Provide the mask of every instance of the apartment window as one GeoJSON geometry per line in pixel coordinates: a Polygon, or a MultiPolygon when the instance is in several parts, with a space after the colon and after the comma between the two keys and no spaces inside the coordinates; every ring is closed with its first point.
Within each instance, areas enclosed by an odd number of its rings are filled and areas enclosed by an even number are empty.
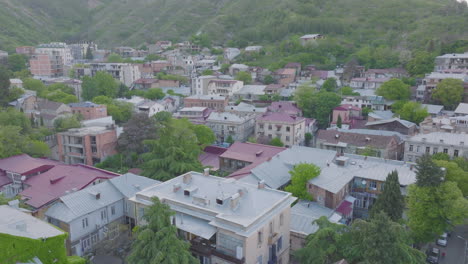
{"type": "Polygon", "coordinates": [[[282,248],[282,236],[278,239],[277,246],[277,252],[280,252],[282,248]]]}
{"type": "Polygon", "coordinates": [[[290,127],[288,125],[286,128],[287,133],[288,132],[290,132],[290,127]]]}
{"type": "Polygon", "coordinates": [[[270,222],[269,225],[269,234],[272,235],[273,233],[273,222],[270,222]]]}
{"type": "Polygon", "coordinates": [[[426,153],[430,153],[430,147],[426,147],[426,153]]]}
{"type": "Polygon", "coordinates": [[[283,226],[284,222],[284,216],[282,212],[280,215],[280,226],[283,226]]]}
{"type": "Polygon", "coordinates": [[[272,125],[268,125],[268,129],[271,130],[272,130],[272,125]]]}
{"type": "Polygon", "coordinates": [[[383,181],[380,185],[380,190],[383,191],[384,190],[384,186],[385,184],[383,181]]]}
{"type": "Polygon", "coordinates": [[[258,238],[257,242],[259,246],[260,246],[263,241],[263,233],[264,232],[260,231],[258,233],[258,238]]]}
{"type": "Polygon", "coordinates": [[[268,136],[269,139],[272,139],[272,135],[270,133],[268,136]]]}
{"type": "Polygon", "coordinates": [[[438,152],[438,147],[434,147],[433,150],[433,154],[439,153],[438,152]]]}
{"type": "Polygon", "coordinates": [[[375,181],[370,181],[369,184],[369,188],[371,189],[375,189],[373,190],[377,189],[377,182],[375,181]]]}
{"type": "Polygon", "coordinates": [[[454,150],[454,157],[458,157],[459,153],[459,150],[454,150]]]}
{"type": "Polygon", "coordinates": [[[89,219],[86,218],[82,219],[82,223],[83,229],[87,228],[88,226],[88,220],[89,219]]]}
{"type": "Polygon", "coordinates": [[[260,129],[264,129],[264,125],[262,124],[260,124],[259,127],[260,129]]]}
{"type": "Polygon", "coordinates": [[[277,131],[281,131],[281,127],[279,126],[275,127],[277,128],[277,131]]]}
{"type": "Polygon", "coordinates": [[[93,153],[97,153],[97,147],[92,146],[91,148],[92,152],[93,153]]]}
{"type": "Polygon", "coordinates": [[[286,136],[286,141],[289,142],[290,141],[290,137],[288,136],[286,136]]]}
{"type": "Polygon", "coordinates": [[[107,218],[107,213],[104,209],[102,212],[101,210],[101,220],[103,220],[107,218]]]}
{"type": "Polygon", "coordinates": [[[111,215],[115,215],[115,206],[111,206],[111,215]]]}
{"type": "Polygon", "coordinates": [[[409,151],[413,151],[413,145],[410,145],[409,147],[409,151]]]}
{"type": "Polygon", "coordinates": [[[416,152],[419,152],[420,148],[420,146],[416,146],[416,152]]]}
{"type": "Polygon", "coordinates": [[[443,149],[443,153],[448,154],[448,150],[449,149],[445,148],[443,149]]]}
{"type": "Polygon", "coordinates": [[[263,256],[261,255],[257,257],[257,264],[263,264],[263,256]]]}

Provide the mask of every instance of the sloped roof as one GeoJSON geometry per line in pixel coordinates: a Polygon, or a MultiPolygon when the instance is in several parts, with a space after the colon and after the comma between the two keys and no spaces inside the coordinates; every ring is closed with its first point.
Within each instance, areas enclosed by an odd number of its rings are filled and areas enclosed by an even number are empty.
{"type": "Polygon", "coordinates": [[[367,122],[366,125],[366,126],[370,126],[384,124],[390,123],[397,122],[404,126],[408,128],[410,128],[414,126],[416,126],[416,124],[409,121],[400,119],[398,118],[390,118],[392,119],[379,120],[371,122],[367,122]]]}
{"type": "Polygon", "coordinates": [[[372,146],[377,148],[382,149],[386,148],[392,140],[400,141],[394,136],[374,135],[364,134],[349,132],[344,132],[333,130],[319,130],[316,137],[317,141],[321,141],[332,144],[337,144],[340,142],[360,147],[372,146]]]}
{"type": "Polygon", "coordinates": [[[444,106],[442,105],[425,104],[422,104],[422,107],[427,109],[428,113],[433,115],[438,114],[444,109],[444,106]]]}
{"type": "Polygon", "coordinates": [[[468,114],[468,103],[460,103],[457,107],[454,112],[457,114],[468,114]]]}
{"type": "Polygon", "coordinates": [[[37,101],[37,105],[40,110],[46,110],[44,109],[55,111],[59,109],[62,105],[65,105],[62,103],[56,102],[45,99],[38,99],[37,101]]]}
{"type": "Polygon", "coordinates": [[[33,158],[26,154],[22,154],[20,155],[12,156],[4,159],[0,159],[0,170],[14,172],[22,175],[26,174],[31,173],[38,170],[43,171],[51,168],[54,166],[62,163],[55,161],[47,159],[37,158],[33,158]]]}
{"type": "Polygon", "coordinates": [[[315,202],[300,201],[291,208],[291,213],[290,230],[294,232],[303,234],[308,235],[314,233],[319,229],[318,225],[313,223],[316,220],[323,216],[329,218],[333,215],[334,211],[332,209],[322,206],[315,202]]]}
{"type": "Polygon", "coordinates": [[[126,173],[126,174],[110,179],[109,182],[127,198],[129,198],[133,196],[139,191],[146,187],[151,186],[155,184],[161,183],[161,182],[153,179],[142,176],[136,175],[132,173],[126,173]]]}
{"type": "Polygon", "coordinates": [[[268,112],[263,114],[257,118],[257,121],[266,121],[279,122],[294,123],[305,120],[303,117],[299,117],[292,115],[284,113],[276,112],[268,112]]]}

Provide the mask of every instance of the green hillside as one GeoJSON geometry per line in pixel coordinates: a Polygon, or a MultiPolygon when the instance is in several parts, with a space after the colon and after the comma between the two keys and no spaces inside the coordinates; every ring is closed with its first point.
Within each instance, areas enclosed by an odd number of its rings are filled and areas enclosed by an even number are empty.
{"type": "Polygon", "coordinates": [[[207,33],[215,43],[222,44],[228,42],[241,46],[251,43],[269,44],[278,42],[291,36],[306,33],[321,33],[338,40],[341,44],[356,47],[362,45],[378,46],[382,44],[397,49],[419,49],[433,39],[433,45],[452,42],[458,39],[468,39],[468,9],[465,3],[461,4],[453,0],[266,0],[78,0],[0,0],[0,49],[9,49],[18,44],[34,44],[42,41],[55,40],[64,40],[93,39],[106,47],[122,45],[138,46],[145,42],[150,43],[160,39],[183,40],[198,32],[207,33]]]}

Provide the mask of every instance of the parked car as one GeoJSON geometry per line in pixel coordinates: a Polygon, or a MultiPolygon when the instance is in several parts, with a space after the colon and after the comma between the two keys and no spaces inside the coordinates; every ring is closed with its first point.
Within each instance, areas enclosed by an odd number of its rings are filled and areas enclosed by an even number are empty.
{"type": "Polygon", "coordinates": [[[440,250],[437,248],[431,248],[426,251],[427,256],[426,261],[429,263],[434,264],[438,264],[439,262],[440,254],[440,250]]]}
{"type": "Polygon", "coordinates": [[[437,245],[445,247],[446,245],[447,247],[447,241],[448,235],[447,233],[443,233],[437,240],[437,245]]]}

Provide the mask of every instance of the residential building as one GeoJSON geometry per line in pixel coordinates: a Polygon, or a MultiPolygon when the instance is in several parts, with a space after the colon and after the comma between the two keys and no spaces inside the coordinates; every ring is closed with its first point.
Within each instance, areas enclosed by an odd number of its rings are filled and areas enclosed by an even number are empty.
{"type": "Polygon", "coordinates": [[[394,114],[391,110],[383,110],[385,111],[380,110],[376,110],[369,113],[367,118],[368,122],[371,122],[381,120],[388,120],[393,118],[394,114]]]}
{"type": "Polygon", "coordinates": [[[18,54],[22,54],[28,56],[28,57],[31,56],[36,53],[35,51],[35,47],[31,46],[19,46],[21,47],[16,47],[16,53],[18,54]]]}
{"type": "Polygon", "coordinates": [[[390,118],[392,119],[379,120],[375,121],[367,122],[365,126],[366,129],[378,130],[389,131],[393,131],[398,132],[404,135],[415,135],[418,131],[417,125],[415,123],[397,118],[390,118]]]}
{"type": "Polygon", "coordinates": [[[14,87],[19,88],[23,88],[23,81],[20,79],[14,78],[16,79],[9,79],[10,83],[10,87],[9,87],[10,89],[14,87]]]}
{"type": "Polygon", "coordinates": [[[197,94],[184,98],[184,106],[187,107],[207,107],[212,109],[216,111],[223,111],[228,104],[230,98],[218,95],[209,95],[197,94]]]}
{"type": "MultiPolygon", "coordinates": [[[[342,100],[341,104],[345,104],[350,105],[361,108],[369,108],[375,111],[381,111],[385,110],[390,109],[393,102],[393,101],[386,100],[386,99],[381,96],[371,95],[366,95],[362,96],[344,96],[342,100]]],[[[361,91],[363,90],[359,91],[357,92],[363,92],[361,91]]]]}
{"type": "Polygon", "coordinates": [[[320,34],[308,34],[304,35],[299,39],[302,46],[305,46],[310,45],[316,43],[316,40],[325,38],[324,37],[324,36],[320,34]]]}
{"type": "Polygon", "coordinates": [[[242,102],[237,105],[229,105],[225,107],[224,111],[228,112],[232,112],[236,113],[240,115],[247,115],[254,114],[259,115],[267,112],[267,108],[265,107],[255,107],[254,105],[243,102],[242,102]]]}
{"type": "Polygon", "coordinates": [[[375,90],[379,88],[383,83],[390,80],[390,78],[352,78],[350,82],[350,87],[353,89],[371,89],[375,90]]]}
{"type": "Polygon", "coordinates": [[[148,53],[151,54],[158,54],[162,51],[167,49],[172,46],[172,42],[170,41],[158,41],[154,44],[152,44],[148,45],[148,53]]]}
{"type": "Polygon", "coordinates": [[[404,160],[410,162],[416,162],[421,155],[428,154],[444,153],[448,155],[452,158],[461,157],[468,158],[468,145],[466,144],[468,136],[464,133],[434,132],[424,134],[419,134],[414,136],[407,139],[405,143],[405,151],[404,160]]]}
{"type": "Polygon", "coordinates": [[[14,208],[7,205],[0,205],[0,212],[0,241],[2,241],[2,263],[50,263],[54,261],[57,263],[68,263],[64,241],[67,236],[65,232],[42,221],[17,208],[14,208]]]}
{"type": "Polygon", "coordinates": [[[266,95],[276,95],[274,94],[280,95],[283,89],[285,89],[285,87],[281,85],[277,84],[268,84],[264,90],[266,95]]]}
{"type": "Polygon", "coordinates": [[[113,124],[108,126],[93,126],[78,128],[73,128],[57,134],[57,140],[59,156],[59,159],[67,164],[86,164],[92,166],[103,161],[108,157],[117,153],[116,149],[117,143],[117,129],[113,124]]]}
{"type": "Polygon", "coordinates": [[[245,174],[249,174],[252,169],[266,161],[274,156],[279,153],[285,150],[287,148],[260,144],[247,142],[234,142],[228,149],[219,156],[219,167],[221,171],[231,173],[229,177],[233,177],[237,178],[245,174]]]}
{"type": "Polygon", "coordinates": [[[340,128],[344,129],[348,129],[357,128],[361,126],[363,122],[362,112],[361,108],[350,105],[343,105],[333,108],[332,119],[330,126],[334,128],[338,127],[338,121],[341,117],[341,126],[340,128]]]}
{"type": "Polygon", "coordinates": [[[229,61],[233,60],[235,58],[239,55],[240,55],[241,51],[237,48],[225,48],[224,51],[224,58],[229,61]]]}
{"type": "Polygon", "coordinates": [[[96,51],[98,49],[96,44],[90,41],[83,41],[81,42],[68,45],[71,51],[71,53],[73,60],[78,61],[82,61],[86,59],[86,54],[87,56],[88,49],[92,52],[96,51]]]}
{"type": "Polygon", "coordinates": [[[298,77],[300,76],[302,71],[302,67],[301,63],[295,62],[289,62],[291,63],[287,63],[284,68],[290,68],[295,69],[296,73],[297,78],[298,77]]]}
{"type": "Polygon", "coordinates": [[[320,175],[309,181],[307,189],[319,205],[335,210],[346,221],[355,217],[366,217],[369,209],[382,190],[384,182],[389,173],[395,170],[398,172],[399,181],[402,188],[402,193],[406,193],[406,187],[410,184],[417,182],[414,166],[401,161],[389,160],[381,158],[369,157],[351,154],[337,155],[336,151],[298,146],[294,146],[280,153],[252,170],[250,174],[239,180],[250,183],[264,180],[266,186],[273,188],[278,188],[287,184],[291,178],[289,171],[296,165],[302,163],[312,163],[321,169],[320,175]]]}
{"type": "Polygon", "coordinates": [[[127,63],[90,63],[85,65],[85,67],[81,68],[77,68],[75,71],[77,77],[80,78],[84,76],[94,76],[97,72],[101,71],[106,72],[112,75],[116,79],[122,83],[129,87],[137,80],[141,78],[141,74],[138,65],[127,63]]]}
{"type": "Polygon", "coordinates": [[[27,114],[31,114],[31,113],[35,112],[37,100],[36,91],[25,90],[25,93],[19,97],[19,98],[14,101],[10,102],[9,105],[15,108],[19,111],[21,111],[27,114]]]}
{"type": "Polygon", "coordinates": [[[146,223],[141,218],[146,207],[151,205],[151,197],[158,197],[162,203],[169,205],[176,213],[172,218],[172,222],[178,229],[179,234],[191,243],[191,252],[203,263],[223,263],[227,264],[258,263],[289,263],[289,247],[290,206],[296,199],[288,193],[267,188],[261,183],[254,185],[209,175],[207,168],[204,173],[189,172],[173,179],[138,192],[135,197],[130,200],[136,203],[137,221],[138,226],[146,223]]]}
{"type": "Polygon", "coordinates": [[[247,53],[249,53],[260,52],[263,48],[263,46],[249,46],[245,47],[244,51],[247,53]]]}
{"type": "Polygon", "coordinates": [[[284,68],[276,71],[273,76],[276,80],[278,84],[285,86],[287,86],[291,83],[293,83],[296,79],[296,70],[293,68],[284,68]]]}
{"type": "Polygon", "coordinates": [[[466,52],[462,54],[445,54],[441,56],[436,57],[435,60],[435,67],[434,71],[439,71],[451,69],[468,69],[468,52],[466,52]]]}
{"type": "Polygon", "coordinates": [[[8,61],[8,52],[1,50],[0,51],[0,64],[6,64],[8,61]]]}
{"type": "Polygon", "coordinates": [[[399,78],[408,77],[409,75],[405,69],[401,68],[389,68],[385,69],[368,69],[368,70],[364,72],[364,76],[362,77],[375,79],[384,78],[399,78]]]}
{"type": "Polygon", "coordinates": [[[424,104],[422,104],[422,107],[426,109],[431,116],[434,117],[441,116],[443,114],[444,106],[442,105],[424,104]]]}
{"type": "Polygon", "coordinates": [[[244,142],[253,134],[255,125],[255,115],[239,115],[235,113],[229,112],[212,112],[206,120],[206,125],[213,130],[216,137],[217,142],[224,143],[230,137],[235,141],[239,141],[244,142]]]}
{"type": "Polygon", "coordinates": [[[416,100],[423,102],[430,102],[432,97],[432,91],[436,88],[438,83],[445,79],[449,78],[461,80],[463,82],[468,82],[468,72],[464,73],[447,73],[437,72],[433,72],[427,75],[422,79],[422,84],[417,87],[416,92],[416,100]]]}
{"type": "Polygon", "coordinates": [[[45,54],[35,54],[30,57],[29,63],[31,74],[39,78],[44,77],[50,78],[64,76],[64,66],[62,58],[57,54],[51,54],[53,55],[45,54]]]}
{"type": "Polygon", "coordinates": [[[304,248],[306,244],[306,237],[318,231],[319,227],[314,221],[319,219],[321,217],[325,217],[332,223],[340,223],[341,217],[340,215],[336,213],[331,209],[324,206],[320,205],[316,202],[307,201],[301,200],[294,205],[291,209],[290,234],[291,243],[290,248],[291,262],[289,263],[295,264],[299,264],[299,262],[294,260],[293,253],[298,250],[304,248]]]}
{"type": "Polygon", "coordinates": [[[232,96],[233,96],[233,94],[239,91],[243,86],[244,85],[242,81],[232,80],[219,79],[215,79],[208,82],[208,86],[207,87],[209,96],[210,95],[232,96]]]}
{"type": "Polygon", "coordinates": [[[59,118],[70,116],[72,112],[71,108],[68,105],[61,103],[47,100],[47,99],[38,98],[36,102],[35,109],[35,116],[36,120],[35,120],[37,124],[43,123],[46,127],[50,128],[54,128],[54,122],[59,118]]]}
{"type": "Polygon", "coordinates": [[[212,111],[212,110],[206,107],[185,107],[181,109],[176,113],[174,115],[175,118],[186,118],[191,122],[195,124],[205,124],[207,119],[210,115],[212,111]]]}
{"type": "Polygon", "coordinates": [[[240,72],[242,71],[244,72],[248,72],[250,67],[244,64],[232,64],[229,68],[229,73],[231,76],[235,76],[236,75],[240,72]]]}
{"type": "Polygon", "coordinates": [[[215,146],[211,145],[213,146],[208,146],[204,148],[203,152],[199,156],[198,158],[203,167],[210,168],[210,171],[219,171],[220,167],[219,156],[224,153],[227,149],[227,148],[220,146],[215,146]]]}
{"type": "Polygon", "coordinates": [[[104,117],[108,116],[107,115],[107,106],[105,105],[100,105],[87,101],[86,102],[72,103],[71,102],[68,106],[70,107],[73,114],[80,114],[83,118],[85,120],[96,119],[104,117]]]}
{"type": "Polygon", "coordinates": [[[192,94],[199,95],[207,95],[209,94],[208,90],[208,86],[211,81],[216,79],[216,76],[206,75],[208,76],[200,76],[192,79],[192,94]]]}
{"type": "Polygon", "coordinates": [[[129,198],[133,197],[136,193],[146,188],[159,183],[158,181],[128,173],[109,180],[75,192],[60,197],[58,201],[46,211],[45,215],[50,223],[68,232],[67,245],[68,254],[81,256],[93,249],[94,245],[103,240],[110,240],[114,239],[120,235],[123,225],[127,226],[130,231],[136,224],[135,215],[134,204],[129,202],[129,198]]]}
{"type": "Polygon", "coordinates": [[[266,85],[244,85],[240,90],[234,93],[233,98],[236,100],[254,101],[258,101],[262,95],[266,95],[265,94],[266,85]]]}
{"type": "Polygon", "coordinates": [[[352,132],[355,130],[338,130],[330,129],[328,130],[318,130],[316,137],[316,147],[322,149],[333,150],[340,154],[346,153],[367,155],[379,157],[387,159],[401,160],[403,157],[404,141],[397,136],[391,133],[385,135],[381,133],[359,133],[363,130],[357,130],[357,132],[352,132]]]}
{"type": "Polygon", "coordinates": [[[435,117],[429,116],[422,122],[420,124],[420,132],[424,134],[435,132],[461,133],[468,133],[468,115],[463,116],[456,116],[452,117],[446,116],[439,116],[435,117]]]}
{"type": "Polygon", "coordinates": [[[173,87],[179,87],[181,83],[177,80],[161,80],[153,78],[140,78],[134,82],[130,88],[131,90],[135,89],[140,90],[147,90],[152,88],[173,87]]]}
{"type": "Polygon", "coordinates": [[[268,112],[277,113],[281,113],[299,117],[302,116],[302,111],[299,107],[298,108],[296,103],[291,101],[280,101],[276,102],[272,102],[270,106],[266,107],[268,112]]]}
{"type": "Polygon", "coordinates": [[[455,110],[454,113],[457,116],[463,116],[468,115],[468,103],[460,103],[455,110]]]}
{"type": "Polygon", "coordinates": [[[45,44],[41,44],[36,47],[35,52],[38,54],[46,54],[50,56],[54,56],[60,57],[61,60],[63,65],[71,65],[73,60],[73,58],[70,47],[65,43],[57,42],[51,42],[53,43],[45,44]]]}
{"type": "Polygon", "coordinates": [[[306,119],[302,117],[294,116],[284,113],[268,112],[257,117],[257,121],[255,131],[255,135],[258,142],[264,142],[266,143],[270,141],[274,138],[279,138],[287,148],[293,145],[300,145],[304,143],[304,141],[306,130],[306,119]]]}

